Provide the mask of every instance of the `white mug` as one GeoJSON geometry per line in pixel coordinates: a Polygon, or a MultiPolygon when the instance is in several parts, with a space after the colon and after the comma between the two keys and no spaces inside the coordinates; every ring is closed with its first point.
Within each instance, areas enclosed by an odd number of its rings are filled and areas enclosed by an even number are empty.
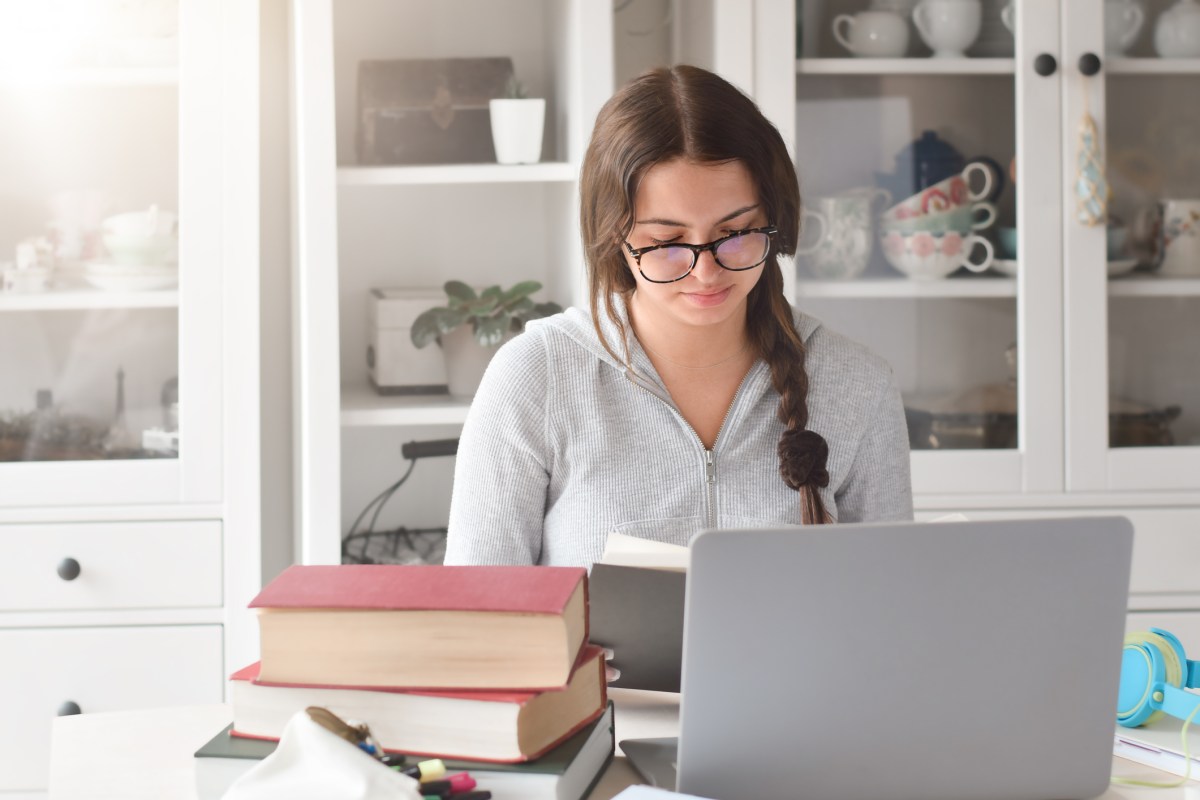
{"type": "Polygon", "coordinates": [[[1161,224],[1157,242],[1160,261],[1157,273],[1168,276],[1192,277],[1200,275],[1200,199],[1167,199],[1160,202],[1161,224]]]}
{"type": "Polygon", "coordinates": [[[966,49],[972,45],[978,37],[982,26],[982,9],[981,0],[922,0],[913,11],[913,21],[925,43],[934,51],[933,56],[940,58],[964,58],[966,49]]]}
{"type": "Polygon", "coordinates": [[[880,58],[901,57],[905,55],[908,47],[909,31],[906,19],[890,11],[876,10],[860,12],[856,15],[842,14],[834,18],[832,25],[833,35],[838,42],[855,56],[880,58]]]}

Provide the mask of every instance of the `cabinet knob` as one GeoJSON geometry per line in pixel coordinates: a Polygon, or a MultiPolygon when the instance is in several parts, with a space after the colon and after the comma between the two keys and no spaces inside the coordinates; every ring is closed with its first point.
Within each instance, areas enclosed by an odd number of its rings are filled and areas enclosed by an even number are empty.
{"type": "Polygon", "coordinates": [[[69,581],[73,580],[79,576],[81,572],[81,567],[78,561],[70,557],[66,557],[60,561],[57,567],[57,573],[62,580],[69,581]]]}
{"type": "Polygon", "coordinates": [[[57,716],[65,716],[78,715],[82,713],[80,706],[75,701],[67,700],[60,705],[57,711],[57,716]]]}
{"type": "Polygon", "coordinates": [[[1078,63],[1079,71],[1086,76],[1094,76],[1100,71],[1101,65],[1101,60],[1096,54],[1089,52],[1080,56],[1078,63]]]}
{"type": "Polygon", "coordinates": [[[1047,77],[1053,74],[1057,68],[1057,62],[1054,56],[1048,53],[1042,53],[1037,56],[1034,61],[1034,70],[1039,76],[1047,77]]]}

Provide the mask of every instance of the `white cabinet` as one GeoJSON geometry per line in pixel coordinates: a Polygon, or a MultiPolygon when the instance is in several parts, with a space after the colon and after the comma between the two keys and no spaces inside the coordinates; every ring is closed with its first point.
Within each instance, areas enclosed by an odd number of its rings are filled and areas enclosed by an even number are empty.
{"type": "Polygon", "coordinates": [[[792,142],[807,206],[819,212],[837,208],[833,199],[859,187],[888,188],[894,204],[913,194],[936,204],[946,200],[930,193],[953,162],[991,161],[1003,188],[982,199],[994,204],[996,221],[978,232],[995,252],[992,267],[979,274],[963,268],[936,280],[914,280],[901,272],[895,252],[943,248],[952,233],[969,238],[970,224],[908,220],[882,202],[862,227],[874,243],[860,275],[832,280],[816,255],[799,258],[795,294],[798,305],[886,355],[898,374],[909,413],[916,504],[922,518],[956,510],[978,517],[1089,513],[1126,513],[1137,528],[1131,606],[1141,610],[1198,608],[1200,587],[1190,574],[1200,522],[1200,250],[1192,257],[1186,213],[1200,193],[1200,168],[1194,154],[1194,100],[1200,92],[1200,61],[1158,57],[1151,33],[1172,3],[1143,0],[1146,22],[1126,54],[1105,52],[1103,0],[1013,0],[1016,28],[1010,33],[1000,18],[1007,0],[983,0],[979,37],[962,58],[935,58],[915,28],[905,58],[853,58],[832,34],[833,19],[864,8],[852,0],[755,0],[753,15],[776,20],[742,44],[747,55],[763,47],[777,55],[767,72],[790,84],[786,92],[759,93],[763,70],[756,71],[754,92],[792,142]],[[1085,220],[1085,199],[1102,201],[1085,220]],[[785,42],[798,41],[798,50],[779,56],[785,42]]]}
{"type": "Polygon", "coordinates": [[[150,0],[138,3],[6,4],[0,14],[7,41],[0,58],[0,274],[0,650],[0,704],[8,710],[0,723],[0,791],[44,791],[50,723],[55,714],[220,701],[227,674],[257,657],[257,629],[246,604],[260,586],[258,383],[258,7],[240,0],[150,0]]]}

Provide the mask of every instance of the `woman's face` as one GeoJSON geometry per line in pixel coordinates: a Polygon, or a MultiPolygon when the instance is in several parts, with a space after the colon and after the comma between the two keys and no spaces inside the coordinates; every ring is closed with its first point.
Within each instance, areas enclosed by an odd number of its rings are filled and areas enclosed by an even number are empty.
{"type": "MultiPolygon", "coordinates": [[[[677,159],[653,165],[644,175],[635,195],[634,224],[626,239],[634,249],[671,242],[705,244],[739,231],[769,224],[749,172],[740,160],[708,165],[677,159]]],[[[635,301],[638,314],[655,316],[659,321],[705,326],[744,320],[748,294],[762,276],[762,266],[742,271],[725,270],[716,263],[711,251],[702,252],[693,270],[683,279],[670,283],[654,283],[644,279],[633,256],[623,248],[628,266],[637,282],[635,301]]]]}

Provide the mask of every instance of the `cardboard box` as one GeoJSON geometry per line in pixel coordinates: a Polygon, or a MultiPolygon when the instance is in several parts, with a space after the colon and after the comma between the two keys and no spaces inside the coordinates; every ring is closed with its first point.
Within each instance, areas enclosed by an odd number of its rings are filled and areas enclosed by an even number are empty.
{"type": "Polygon", "coordinates": [[[413,345],[410,336],[412,323],[420,313],[432,307],[445,304],[447,297],[442,289],[371,289],[368,303],[368,337],[367,360],[370,381],[378,393],[386,395],[443,394],[448,392],[446,371],[442,350],[436,343],[420,349],[413,345]]]}
{"type": "Polygon", "coordinates": [[[503,96],[506,83],[513,74],[512,60],[508,57],[430,59],[372,60],[359,62],[357,93],[358,108],[356,146],[360,165],[478,163],[496,161],[487,101],[503,96]]]}

